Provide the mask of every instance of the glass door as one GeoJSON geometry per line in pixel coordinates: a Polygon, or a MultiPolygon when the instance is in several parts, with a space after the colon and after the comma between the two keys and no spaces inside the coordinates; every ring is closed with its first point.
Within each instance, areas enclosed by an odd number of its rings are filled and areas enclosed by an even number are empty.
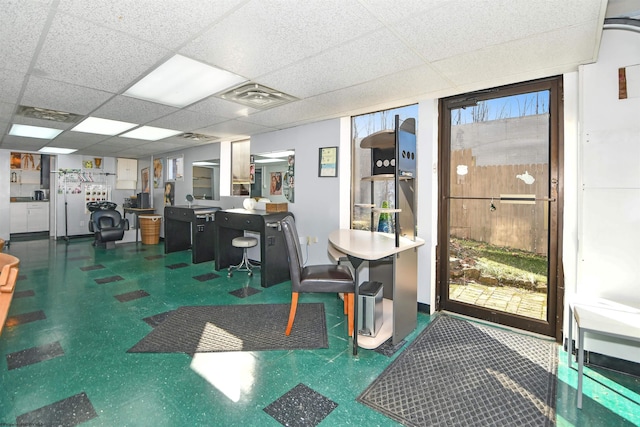
{"type": "Polygon", "coordinates": [[[556,314],[558,307],[558,196],[559,100],[560,82],[557,78],[444,99],[441,103],[441,141],[439,263],[439,308],[552,336],[556,335],[556,314]]]}

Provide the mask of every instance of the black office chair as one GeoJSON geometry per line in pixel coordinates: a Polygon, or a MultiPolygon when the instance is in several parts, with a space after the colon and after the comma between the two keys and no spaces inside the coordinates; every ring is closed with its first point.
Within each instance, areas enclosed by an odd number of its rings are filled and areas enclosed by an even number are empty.
{"type": "Polygon", "coordinates": [[[115,210],[115,203],[110,205],[103,205],[104,209],[94,206],[92,208],[97,209],[92,212],[89,223],[89,231],[95,233],[94,246],[104,247],[108,249],[115,247],[115,242],[123,239],[125,231],[129,229],[129,224],[128,219],[122,217],[119,211],[115,210]]]}
{"type": "Polygon", "coordinates": [[[355,282],[352,274],[348,266],[331,264],[323,265],[303,266],[301,249],[298,235],[293,217],[287,215],[280,223],[285,239],[287,249],[292,288],[292,298],[289,319],[285,334],[290,336],[296,313],[299,293],[312,293],[316,292],[333,293],[344,293],[344,302],[348,318],[348,328],[350,337],[354,332],[354,303],[355,282]]]}

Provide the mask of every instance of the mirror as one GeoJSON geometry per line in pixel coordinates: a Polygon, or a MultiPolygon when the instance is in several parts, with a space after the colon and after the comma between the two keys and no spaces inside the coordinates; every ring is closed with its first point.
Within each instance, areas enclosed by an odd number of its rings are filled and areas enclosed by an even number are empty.
{"type": "Polygon", "coordinates": [[[191,207],[191,203],[193,202],[194,198],[191,194],[187,194],[186,197],[186,199],[188,203],[188,207],[191,207]]]}
{"type": "Polygon", "coordinates": [[[295,150],[282,151],[256,154],[251,156],[250,171],[250,195],[252,198],[261,197],[270,199],[273,203],[285,202],[294,203],[295,166],[295,150]]]}
{"type": "Polygon", "coordinates": [[[198,161],[192,163],[193,198],[203,200],[220,200],[219,184],[220,172],[220,163],[219,159],[211,159],[213,160],[198,161]]]}

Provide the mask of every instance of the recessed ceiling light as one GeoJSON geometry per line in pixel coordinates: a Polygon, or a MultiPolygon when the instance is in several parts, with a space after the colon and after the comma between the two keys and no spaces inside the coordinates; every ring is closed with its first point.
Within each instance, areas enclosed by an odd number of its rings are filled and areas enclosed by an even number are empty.
{"type": "Polygon", "coordinates": [[[89,117],[70,130],[73,131],[112,136],[117,135],[139,125],[137,124],[93,117],[89,117]]]}
{"type": "Polygon", "coordinates": [[[180,55],[175,55],[126,91],[123,95],[180,108],[184,107],[216,93],[247,81],[247,79],[237,75],[180,55]]]}
{"type": "Polygon", "coordinates": [[[197,161],[192,163],[193,166],[218,166],[219,164],[219,163],[204,161],[197,161]]]}
{"type": "Polygon", "coordinates": [[[37,151],[44,153],[53,154],[69,154],[74,152],[78,150],[76,149],[63,148],[55,147],[44,147],[37,151]]]}
{"type": "Polygon", "coordinates": [[[140,127],[120,135],[120,137],[125,137],[146,140],[154,141],[173,136],[183,133],[179,131],[174,130],[148,126],[142,126],[140,127]]]}
{"type": "Polygon", "coordinates": [[[44,127],[24,125],[17,124],[13,124],[9,132],[9,135],[42,139],[52,139],[59,135],[63,130],[44,127]]]}
{"type": "Polygon", "coordinates": [[[287,150],[285,151],[274,152],[268,153],[261,153],[260,155],[261,157],[276,158],[282,158],[287,157],[290,155],[294,155],[295,151],[291,150],[287,150]]]}
{"type": "Polygon", "coordinates": [[[255,163],[269,163],[286,162],[286,159],[278,158],[266,158],[262,159],[257,159],[256,158],[255,163]]]}

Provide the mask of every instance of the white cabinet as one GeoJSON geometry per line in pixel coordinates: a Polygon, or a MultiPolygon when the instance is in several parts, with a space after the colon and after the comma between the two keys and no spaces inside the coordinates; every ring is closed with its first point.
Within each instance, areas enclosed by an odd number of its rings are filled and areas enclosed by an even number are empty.
{"type": "Polygon", "coordinates": [[[130,189],[135,190],[137,181],[137,159],[117,158],[116,179],[116,189],[130,189]]]}
{"type": "Polygon", "coordinates": [[[32,203],[27,203],[27,232],[32,232],[49,231],[49,204],[46,202],[36,202],[32,203]]]}
{"type": "Polygon", "coordinates": [[[27,203],[11,203],[10,210],[10,233],[22,233],[27,232],[27,203]]]}
{"type": "Polygon", "coordinates": [[[11,203],[10,213],[10,224],[11,226],[10,233],[41,232],[49,230],[49,202],[28,202],[26,203],[11,203]]]}

